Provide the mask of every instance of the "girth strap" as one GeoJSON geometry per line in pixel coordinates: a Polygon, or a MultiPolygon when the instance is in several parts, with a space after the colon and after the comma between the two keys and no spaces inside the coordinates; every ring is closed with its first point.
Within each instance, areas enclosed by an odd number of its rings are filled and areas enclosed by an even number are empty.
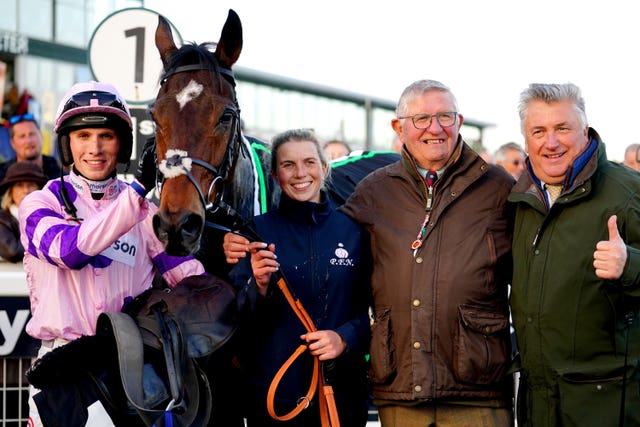
{"type": "MultiPolygon", "coordinates": [[[[276,391],[280,381],[290,366],[308,348],[306,344],[301,344],[294,352],[278,371],[274,377],[270,385],[267,396],[267,409],[270,416],[274,419],[281,421],[286,421],[295,417],[301,412],[308,407],[318,389],[319,409],[322,427],[340,427],[332,386],[326,382],[320,368],[321,363],[318,356],[313,356],[314,366],[310,386],[305,396],[300,398],[295,408],[287,414],[280,416],[275,413],[274,401],[276,391]]],[[[277,283],[285,298],[308,332],[315,332],[316,328],[310,316],[298,299],[294,298],[283,276],[281,276],[277,283]]]]}

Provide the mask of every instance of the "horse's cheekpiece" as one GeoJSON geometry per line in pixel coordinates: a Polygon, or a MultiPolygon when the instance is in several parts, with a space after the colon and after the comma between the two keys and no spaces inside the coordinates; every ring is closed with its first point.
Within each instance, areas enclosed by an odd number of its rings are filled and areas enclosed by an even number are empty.
{"type": "Polygon", "coordinates": [[[211,414],[212,396],[207,378],[200,368],[200,362],[220,348],[231,338],[236,328],[235,294],[231,285],[213,276],[203,275],[187,277],[172,290],[151,289],[145,292],[126,307],[127,313],[103,313],[99,316],[96,335],[82,337],[48,353],[36,362],[27,373],[29,383],[45,392],[59,393],[66,388],[76,394],[79,387],[90,385],[116,426],[197,426],[206,425],[211,414]]]}

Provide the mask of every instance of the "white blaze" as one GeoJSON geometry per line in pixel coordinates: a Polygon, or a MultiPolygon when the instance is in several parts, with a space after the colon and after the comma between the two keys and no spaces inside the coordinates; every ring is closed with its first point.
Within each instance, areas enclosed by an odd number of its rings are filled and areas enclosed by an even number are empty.
{"type": "Polygon", "coordinates": [[[203,89],[203,85],[191,79],[187,86],[180,91],[176,96],[176,100],[179,104],[181,109],[189,102],[198,97],[202,93],[203,89]]]}

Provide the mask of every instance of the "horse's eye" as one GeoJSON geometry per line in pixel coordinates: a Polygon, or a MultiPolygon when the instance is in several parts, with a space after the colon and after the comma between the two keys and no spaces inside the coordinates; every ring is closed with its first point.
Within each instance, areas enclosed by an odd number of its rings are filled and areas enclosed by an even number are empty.
{"type": "Polygon", "coordinates": [[[226,112],[222,114],[219,119],[219,124],[224,125],[229,125],[232,123],[233,119],[233,114],[229,112],[226,112]]]}

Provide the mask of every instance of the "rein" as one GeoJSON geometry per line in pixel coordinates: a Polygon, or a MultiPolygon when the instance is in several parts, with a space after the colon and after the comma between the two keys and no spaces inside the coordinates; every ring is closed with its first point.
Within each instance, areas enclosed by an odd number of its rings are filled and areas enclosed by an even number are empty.
{"type": "MultiPolygon", "coordinates": [[[[339,419],[332,386],[325,377],[324,372],[325,363],[321,362],[318,356],[313,356],[313,371],[310,385],[305,396],[299,398],[295,408],[288,413],[280,416],[276,414],[274,404],[276,391],[282,378],[293,363],[308,347],[306,343],[300,345],[280,368],[274,377],[270,385],[267,396],[267,409],[270,416],[274,419],[280,421],[287,421],[292,419],[308,408],[316,392],[318,392],[320,418],[322,427],[340,427],[339,419]]],[[[300,300],[294,297],[282,273],[281,272],[277,284],[291,307],[307,331],[312,332],[317,330],[310,316],[301,304],[300,300]]]]}

